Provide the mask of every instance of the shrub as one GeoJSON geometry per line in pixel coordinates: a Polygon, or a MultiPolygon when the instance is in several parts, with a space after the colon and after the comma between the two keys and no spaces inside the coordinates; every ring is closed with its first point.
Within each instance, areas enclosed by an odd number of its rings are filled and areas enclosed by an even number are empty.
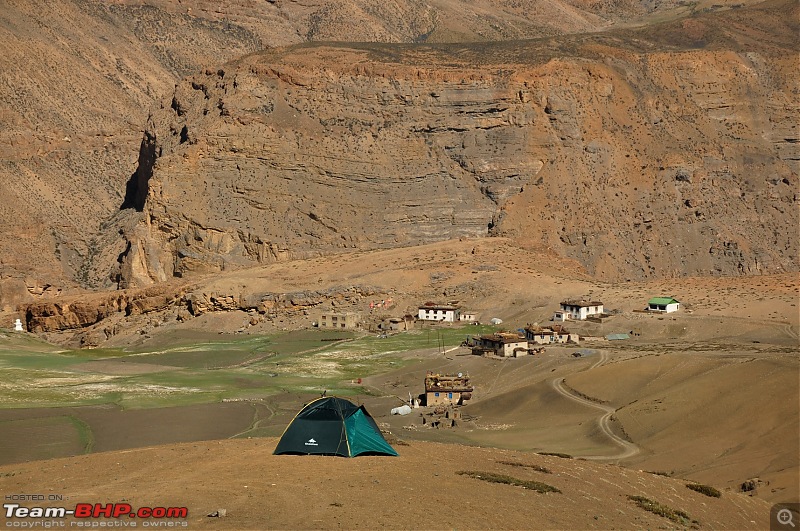
{"type": "Polygon", "coordinates": [[[685,512],[681,510],[676,510],[642,496],[633,496],[629,495],[628,498],[636,503],[641,508],[647,511],[668,519],[678,524],[686,526],[690,525],[694,528],[699,527],[699,522],[693,519],[685,512]]]}
{"type": "Polygon", "coordinates": [[[552,472],[548,469],[539,465],[533,464],[528,464],[511,461],[498,461],[498,463],[506,465],[513,466],[529,468],[542,473],[551,474],[552,472]]]}
{"type": "Polygon", "coordinates": [[[460,471],[456,474],[464,475],[487,482],[507,484],[514,486],[519,486],[527,489],[534,490],[540,493],[554,492],[559,493],[562,492],[557,488],[547,484],[535,481],[523,480],[506,475],[489,472],[467,471],[460,471]]]}
{"type": "Polygon", "coordinates": [[[691,483],[687,483],[686,487],[692,490],[700,493],[710,497],[721,498],[721,492],[717,489],[713,487],[707,485],[691,483]]]}
{"type": "Polygon", "coordinates": [[[572,459],[572,457],[570,454],[555,452],[538,452],[538,455],[551,456],[559,457],[561,458],[568,459],[572,459]]]}

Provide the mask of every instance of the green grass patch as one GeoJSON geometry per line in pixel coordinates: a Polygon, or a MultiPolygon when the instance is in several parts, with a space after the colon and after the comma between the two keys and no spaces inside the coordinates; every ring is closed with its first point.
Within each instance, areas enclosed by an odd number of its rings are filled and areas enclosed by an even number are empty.
{"type": "Polygon", "coordinates": [[[419,349],[457,346],[470,334],[491,331],[489,327],[466,326],[458,328],[435,328],[398,333],[384,338],[373,335],[357,337],[352,331],[302,330],[261,336],[227,335],[217,338],[212,334],[199,334],[193,343],[191,335],[177,335],[169,341],[162,339],[148,351],[142,347],[132,350],[98,349],[65,351],[26,336],[4,338],[0,343],[0,408],[46,407],[115,404],[127,409],[177,406],[221,401],[227,399],[263,398],[281,393],[315,394],[327,390],[330,395],[350,396],[381,393],[357,384],[358,379],[392,370],[416,362],[399,354],[419,349]],[[103,361],[103,364],[86,364],[92,361],[103,361]]]}
{"type": "Polygon", "coordinates": [[[518,462],[510,461],[498,461],[498,463],[510,466],[521,467],[529,468],[536,471],[548,474],[553,473],[548,469],[539,465],[533,464],[527,464],[518,462]]]}
{"type": "Polygon", "coordinates": [[[710,497],[721,498],[721,492],[717,489],[711,486],[700,484],[693,483],[689,483],[685,485],[689,489],[700,493],[710,497]]]}
{"type": "Polygon", "coordinates": [[[65,369],[78,364],[94,359],[96,359],[88,356],[70,352],[45,352],[41,353],[31,352],[9,351],[0,351],[0,368],[4,369],[35,370],[56,370],[65,369]]]}
{"type": "Polygon", "coordinates": [[[498,483],[521,487],[527,489],[536,491],[540,493],[554,492],[559,493],[562,492],[557,488],[547,484],[535,481],[518,479],[510,476],[489,472],[467,471],[459,471],[458,474],[493,483],[498,483]]]}
{"type": "Polygon", "coordinates": [[[128,356],[125,361],[185,368],[207,369],[209,370],[244,366],[258,362],[273,355],[267,352],[255,352],[248,350],[223,350],[202,345],[194,347],[187,347],[185,350],[151,354],[147,355],[128,356]]]}
{"type": "Polygon", "coordinates": [[[426,349],[435,349],[441,346],[447,349],[457,346],[473,335],[480,334],[487,334],[496,331],[497,327],[485,325],[470,325],[455,328],[433,326],[415,329],[383,337],[376,335],[365,336],[353,341],[353,348],[360,349],[373,353],[405,352],[426,349]]]}
{"type": "Polygon", "coordinates": [[[695,528],[699,526],[699,522],[691,518],[688,514],[681,510],[674,509],[642,496],[633,496],[629,495],[628,499],[635,502],[637,506],[647,511],[670,520],[681,525],[688,526],[695,528]]]}
{"type": "Polygon", "coordinates": [[[21,333],[0,329],[0,353],[8,351],[25,352],[57,352],[65,350],[41,340],[33,334],[21,333]]]}

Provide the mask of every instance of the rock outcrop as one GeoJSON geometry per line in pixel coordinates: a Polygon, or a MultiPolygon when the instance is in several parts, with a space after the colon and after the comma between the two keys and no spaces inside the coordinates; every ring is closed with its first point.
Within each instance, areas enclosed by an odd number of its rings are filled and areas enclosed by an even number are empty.
{"type": "Polygon", "coordinates": [[[135,191],[142,200],[143,221],[129,237],[130,250],[122,260],[123,285],[139,286],[172,278],[355,248],[370,249],[419,244],[462,236],[506,235],[534,248],[547,248],[582,264],[592,274],[603,280],[705,274],[754,274],[799,269],[797,228],[798,148],[796,81],[796,4],[778,3],[697,17],[642,30],[475,46],[307,45],[257,53],[184,80],[151,116],[142,146],[135,191]]]}
{"type": "Polygon", "coordinates": [[[252,314],[251,325],[262,321],[279,323],[300,319],[307,321],[310,310],[319,312],[321,308],[350,308],[363,306],[367,299],[385,299],[389,296],[384,288],[360,285],[350,286],[334,286],[323,289],[283,292],[217,286],[207,287],[190,284],[162,283],[148,288],[66,297],[56,300],[34,302],[20,306],[27,331],[42,335],[54,342],[73,347],[93,347],[101,345],[119,334],[135,335],[137,330],[143,335],[157,326],[171,322],[181,322],[213,312],[248,312],[252,314]]]}
{"type": "Polygon", "coordinates": [[[183,305],[186,287],[173,287],[163,285],[140,290],[122,291],[106,294],[72,297],[65,297],[61,300],[38,302],[25,306],[26,315],[25,326],[28,331],[37,333],[86,328],[95,325],[112,316],[119,314],[130,316],[162,311],[171,306],[183,305]]]}
{"type": "Polygon", "coordinates": [[[125,199],[126,183],[136,167],[136,152],[149,108],[161,95],[171,90],[177,80],[210,64],[220,63],[261,48],[260,40],[246,29],[225,22],[202,19],[133,3],[60,0],[49,2],[5,2],[0,17],[0,123],[0,227],[0,278],[29,279],[67,289],[80,285],[97,288],[117,287],[112,269],[125,246],[117,232],[127,212],[119,213],[125,199]]]}
{"type": "MultiPolygon", "coordinates": [[[[0,280],[34,278],[38,282],[69,290],[79,287],[97,289],[118,287],[118,256],[127,248],[116,232],[133,217],[119,208],[132,206],[136,198],[126,194],[126,183],[136,168],[139,143],[149,108],[170,92],[181,78],[256,50],[317,40],[402,42],[517,39],[599,29],[614,21],[644,13],[643,8],[627,2],[619,12],[606,10],[602,5],[552,1],[543,4],[532,0],[507,4],[486,0],[450,3],[403,0],[383,4],[372,0],[300,1],[199,0],[188,3],[175,0],[57,0],[5,3],[0,14],[0,165],[0,268],[0,280]]],[[[14,300],[0,297],[0,305],[14,305],[14,300]]]]}

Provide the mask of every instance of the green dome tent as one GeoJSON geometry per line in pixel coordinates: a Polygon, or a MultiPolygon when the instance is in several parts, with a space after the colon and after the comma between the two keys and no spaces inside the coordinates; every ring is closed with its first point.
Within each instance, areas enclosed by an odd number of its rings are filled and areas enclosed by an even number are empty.
{"type": "Polygon", "coordinates": [[[347,400],[336,397],[323,397],[315,400],[305,406],[294,418],[286,428],[273,454],[328,455],[337,455],[345,457],[353,457],[364,454],[398,456],[397,452],[386,442],[375,422],[363,406],[357,406],[347,400]]]}

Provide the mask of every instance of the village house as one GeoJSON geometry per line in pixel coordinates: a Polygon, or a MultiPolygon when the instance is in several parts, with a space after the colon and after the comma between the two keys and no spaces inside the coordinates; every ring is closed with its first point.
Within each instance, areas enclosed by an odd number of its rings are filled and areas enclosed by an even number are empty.
{"type": "Polygon", "coordinates": [[[551,327],[541,327],[529,325],[524,328],[526,337],[530,343],[541,344],[566,343],[579,343],[580,338],[579,334],[571,333],[561,325],[554,325],[551,327]]]}
{"type": "Polygon", "coordinates": [[[529,352],[528,340],[522,335],[517,333],[503,332],[498,332],[493,334],[479,336],[476,341],[475,345],[472,349],[473,354],[480,355],[484,355],[488,354],[503,357],[517,357],[527,355],[529,352]]]}
{"type": "Polygon", "coordinates": [[[323,312],[318,323],[319,328],[353,329],[357,328],[361,321],[361,317],[360,313],[354,312],[341,313],[333,312],[323,312]]]}
{"type": "Polygon", "coordinates": [[[667,313],[671,313],[679,310],[681,304],[677,300],[671,297],[653,297],[648,301],[648,305],[646,309],[648,311],[667,313]]]}
{"type": "Polygon", "coordinates": [[[408,314],[402,317],[394,317],[383,320],[378,326],[379,330],[390,331],[406,331],[414,328],[415,319],[412,315],[408,314]]]}
{"type": "Polygon", "coordinates": [[[444,404],[460,405],[465,401],[471,399],[471,395],[474,389],[469,380],[469,376],[461,373],[457,375],[444,375],[428,372],[425,378],[425,388],[426,406],[434,406],[444,404]]]}
{"type": "Polygon", "coordinates": [[[423,321],[446,322],[455,322],[459,320],[459,311],[457,307],[450,305],[438,305],[432,302],[427,302],[418,308],[418,319],[423,321]]]}
{"type": "Polygon", "coordinates": [[[554,313],[553,321],[580,320],[584,320],[591,316],[601,316],[603,313],[603,303],[594,301],[572,300],[568,300],[560,303],[560,310],[554,313]]]}
{"type": "Polygon", "coordinates": [[[458,319],[462,322],[473,323],[477,322],[477,315],[475,312],[467,311],[460,311],[458,319]]]}

